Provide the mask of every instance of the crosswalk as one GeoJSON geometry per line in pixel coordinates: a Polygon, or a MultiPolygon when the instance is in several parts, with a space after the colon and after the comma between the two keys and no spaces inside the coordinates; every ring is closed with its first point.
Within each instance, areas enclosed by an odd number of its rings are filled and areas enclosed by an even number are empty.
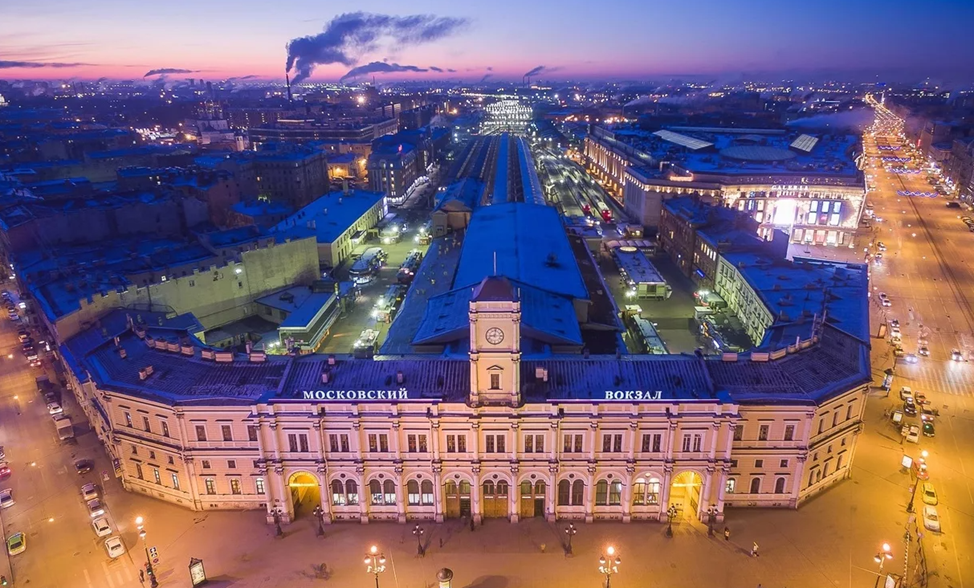
{"type": "Polygon", "coordinates": [[[915,390],[944,393],[949,395],[974,397],[974,364],[970,363],[940,362],[923,362],[913,365],[901,363],[897,366],[894,386],[897,390],[901,386],[909,386],[915,390]]]}
{"type": "Polygon", "coordinates": [[[83,567],[82,572],[86,588],[132,588],[141,586],[138,577],[138,570],[123,557],[118,560],[101,562],[100,569],[91,570],[83,567]]]}

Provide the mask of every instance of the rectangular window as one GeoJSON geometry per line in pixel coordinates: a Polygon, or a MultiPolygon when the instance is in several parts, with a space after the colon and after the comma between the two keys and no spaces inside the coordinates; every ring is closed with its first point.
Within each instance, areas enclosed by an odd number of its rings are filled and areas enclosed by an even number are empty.
{"type": "Polygon", "coordinates": [[[417,444],[416,435],[409,434],[411,435],[407,435],[407,452],[413,453],[417,452],[417,444]]]}
{"type": "Polygon", "coordinates": [[[846,420],[852,419],[853,415],[853,408],[854,408],[852,404],[851,404],[847,407],[846,420]]]}
{"type": "Polygon", "coordinates": [[[789,460],[785,459],[781,459],[779,464],[780,468],[787,468],[788,466],[789,460]]]}
{"type": "Polygon", "coordinates": [[[130,413],[128,412],[123,412],[124,416],[125,424],[128,427],[132,428],[134,425],[133,426],[133,421],[130,413]]]}
{"type": "Polygon", "coordinates": [[[769,433],[770,425],[764,424],[759,425],[759,441],[767,441],[769,433]]]}
{"type": "Polygon", "coordinates": [[[308,452],[309,450],[308,438],[307,434],[301,433],[288,433],[288,443],[289,451],[294,452],[308,452]]]}
{"type": "Polygon", "coordinates": [[[230,425],[221,425],[221,429],[222,433],[223,441],[232,441],[232,431],[230,425]]]}
{"type": "Polygon", "coordinates": [[[380,452],[389,452],[388,436],[385,434],[379,434],[379,446],[380,452]]]}
{"type": "Polygon", "coordinates": [[[819,420],[818,433],[820,434],[823,432],[825,424],[825,419],[823,418],[819,420]]]}
{"type": "Polygon", "coordinates": [[[424,453],[428,452],[428,448],[427,435],[423,434],[418,435],[419,441],[419,451],[424,453]]]}
{"type": "Polygon", "coordinates": [[[136,473],[137,477],[139,480],[143,480],[143,472],[140,464],[136,463],[135,465],[136,469],[136,473]]]}
{"type": "Polygon", "coordinates": [[[622,452],[623,436],[622,434],[616,434],[613,438],[613,451],[619,453],[617,452],[622,452]]]}
{"type": "Polygon", "coordinates": [[[763,459],[756,459],[755,462],[755,468],[762,468],[763,466],[763,459]]]}
{"type": "Polygon", "coordinates": [[[169,428],[167,421],[162,420],[161,423],[162,435],[166,437],[170,437],[170,433],[169,428]]]}
{"type": "Polygon", "coordinates": [[[836,410],[833,414],[832,425],[833,427],[837,426],[840,414],[838,410],[836,410]]]}
{"type": "Polygon", "coordinates": [[[199,441],[206,441],[207,439],[205,425],[196,425],[195,427],[197,439],[199,441]]]}
{"type": "Polygon", "coordinates": [[[179,479],[178,474],[175,473],[171,473],[171,478],[172,484],[174,489],[179,490],[179,479]]]}
{"type": "Polygon", "coordinates": [[[247,425],[248,437],[248,441],[258,441],[257,431],[257,427],[254,425],[247,425]]]}
{"type": "Polygon", "coordinates": [[[794,438],[795,429],[795,425],[791,424],[785,425],[784,440],[788,441],[792,441],[794,438]]]}
{"type": "Polygon", "coordinates": [[[490,390],[501,390],[500,374],[494,373],[490,373],[490,390]]]}
{"type": "Polygon", "coordinates": [[[534,453],[534,437],[531,433],[524,436],[524,453],[534,453]]]}
{"type": "Polygon", "coordinates": [[[457,451],[456,446],[456,435],[448,434],[446,437],[446,449],[447,453],[454,453],[457,451]]]}
{"type": "Polygon", "coordinates": [[[262,478],[255,478],[255,486],[256,494],[261,495],[265,494],[264,479],[262,478]]]}
{"type": "Polygon", "coordinates": [[[457,451],[461,453],[467,452],[466,443],[466,435],[457,435],[457,451]]]}
{"type": "Polygon", "coordinates": [[[743,424],[739,424],[734,427],[733,441],[742,441],[743,435],[743,428],[744,428],[743,424]]]}
{"type": "Polygon", "coordinates": [[[565,434],[563,438],[564,441],[563,446],[564,453],[581,453],[583,450],[583,434],[565,434]]]}
{"type": "Polygon", "coordinates": [[[729,494],[734,494],[736,487],[736,478],[728,478],[726,482],[725,488],[725,492],[729,494]]]}
{"type": "Polygon", "coordinates": [[[602,452],[611,452],[612,446],[612,435],[608,434],[604,434],[602,440],[602,452]]]}
{"type": "Polygon", "coordinates": [[[202,460],[201,465],[202,469],[210,469],[210,461],[208,460],[202,460]]]}
{"type": "Polygon", "coordinates": [[[485,453],[495,453],[495,439],[494,435],[486,435],[485,444],[485,453]]]}
{"type": "Polygon", "coordinates": [[[231,478],[230,483],[231,493],[237,495],[241,494],[241,486],[239,478],[231,478]]]}
{"type": "Polygon", "coordinates": [[[150,422],[149,421],[148,417],[144,416],[143,417],[143,422],[144,430],[147,432],[151,432],[150,422]]]}
{"type": "Polygon", "coordinates": [[[236,461],[234,460],[228,460],[227,464],[227,468],[230,469],[236,469],[236,461]]]}
{"type": "Polygon", "coordinates": [[[426,439],[426,435],[418,434],[407,435],[407,451],[411,453],[420,452],[427,452],[428,450],[426,439]]]}
{"type": "Polygon", "coordinates": [[[215,482],[215,478],[205,478],[205,486],[206,494],[211,495],[215,495],[216,493],[215,482]]]}
{"type": "Polygon", "coordinates": [[[138,455],[138,447],[134,445],[132,445],[132,454],[134,455],[138,455]]]}
{"type": "Polygon", "coordinates": [[[161,485],[161,477],[160,472],[157,468],[153,468],[153,470],[154,480],[156,484],[161,485]]]}
{"type": "Polygon", "coordinates": [[[341,451],[346,453],[350,451],[349,444],[349,438],[347,434],[340,434],[340,439],[341,451]]]}

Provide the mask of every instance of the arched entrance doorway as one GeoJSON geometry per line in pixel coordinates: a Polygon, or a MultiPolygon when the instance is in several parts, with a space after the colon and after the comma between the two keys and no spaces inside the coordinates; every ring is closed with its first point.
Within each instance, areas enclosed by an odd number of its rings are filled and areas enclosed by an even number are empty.
{"type": "Polygon", "coordinates": [[[306,472],[296,472],[290,476],[288,483],[293,511],[293,518],[296,519],[305,515],[311,515],[315,508],[321,504],[320,486],[317,477],[306,472]]]}
{"type": "Polygon", "coordinates": [[[669,496],[669,505],[678,508],[673,520],[689,520],[698,518],[699,503],[702,486],[702,480],[699,474],[693,471],[684,471],[673,478],[669,496]]]}
{"type": "Polygon", "coordinates": [[[534,483],[527,480],[520,483],[520,505],[519,512],[520,518],[526,518],[540,516],[544,516],[545,512],[546,490],[546,485],[544,481],[538,481],[534,483]]]}
{"type": "Polygon", "coordinates": [[[444,488],[444,494],[446,502],[446,518],[457,518],[470,516],[471,512],[471,484],[466,481],[457,482],[450,480],[445,483],[444,488]]]}
{"type": "Polygon", "coordinates": [[[483,513],[485,518],[503,518],[509,516],[509,496],[510,488],[508,482],[503,480],[497,481],[488,480],[483,483],[483,513]]]}

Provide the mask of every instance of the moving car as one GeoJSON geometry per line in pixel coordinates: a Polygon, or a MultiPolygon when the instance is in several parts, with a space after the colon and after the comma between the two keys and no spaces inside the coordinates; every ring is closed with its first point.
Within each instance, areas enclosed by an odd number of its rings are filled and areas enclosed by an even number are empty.
{"type": "Polygon", "coordinates": [[[50,415],[58,415],[63,413],[63,409],[58,402],[52,402],[47,405],[48,411],[50,415]]]}
{"type": "Polygon", "coordinates": [[[877,247],[879,251],[884,252],[887,250],[887,249],[884,243],[880,241],[881,242],[877,242],[877,247]]]}
{"type": "Polygon", "coordinates": [[[880,294],[879,292],[879,298],[882,306],[885,307],[891,307],[892,304],[890,299],[886,294],[881,292],[880,294]]]}
{"type": "Polygon", "coordinates": [[[125,548],[119,536],[113,536],[105,541],[105,548],[110,558],[114,559],[119,557],[125,553],[125,548]]]}
{"type": "Polygon", "coordinates": [[[95,499],[99,497],[98,489],[96,485],[92,483],[85,483],[81,488],[81,493],[83,498],[87,503],[87,501],[95,499]]]}
{"type": "Polygon", "coordinates": [[[929,357],[930,353],[930,352],[927,346],[922,346],[918,348],[918,353],[920,356],[929,357]]]}
{"type": "Polygon", "coordinates": [[[7,540],[7,550],[9,555],[16,555],[22,553],[26,550],[26,537],[21,531],[10,536],[7,540]]]}
{"type": "Polygon", "coordinates": [[[924,505],[922,512],[923,523],[925,528],[931,531],[940,532],[941,530],[939,515],[934,505],[924,505]]]}
{"type": "Polygon", "coordinates": [[[930,402],[922,391],[916,391],[913,395],[914,401],[920,405],[929,404],[930,402]]]}
{"type": "Polygon", "coordinates": [[[911,388],[907,386],[902,386],[899,393],[900,399],[905,401],[909,398],[913,398],[913,392],[911,388]]]}
{"type": "Polygon", "coordinates": [[[917,416],[917,406],[913,398],[911,397],[905,400],[903,407],[904,413],[910,416],[917,416]]]}
{"type": "Polygon", "coordinates": [[[951,352],[951,360],[959,362],[964,360],[963,354],[962,354],[960,350],[956,349],[952,349],[951,352]]]}
{"type": "Polygon", "coordinates": [[[86,506],[90,516],[93,518],[98,517],[105,514],[104,505],[99,499],[95,498],[87,501],[86,506]]]}
{"type": "Polygon", "coordinates": [[[10,475],[11,471],[9,464],[5,461],[0,461],[0,478],[2,478],[10,475]]]}
{"type": "Polygon", "coordinates": [[[920,404],[920,417],[923,422],[934,422],[935,417],[939,415],[939,411],[935,410],[928,405],[924,405],[920,404]]]}
{"type": "Polygon", "coordinates": [[[76,470],[79,475],[84,474],[89,472],[93,469],[94,463],[89,459],[82,459],[75,462],[75,466],[76,470]]]}
{"type": "Polygon", "coordinates": [[[935,428],[933,422],[927,421],[922,424],[922,435],[929,437],[935,437],[935,428]]]}
{"type": "Polygon", "coordinates": [[[921,497],[924,503],[930,505],[938,505],[938,497],[933,485],[931,482],[924,482],[921,486],[921,497]]]}
{"type": "Polygon", "coordinates": [[[916,354],[909,353],[911,354],[906,354],[905,358],[904,358],[906,363],[911,364],[915,364],[918,362],[918,358],[916,354]]]}
{"type": "Polygon", "coordinates": [[[0,490],[0,508],[8,508],[14,505],[15,502],[12,496],[12,489],[8,488],[0,490]]]}
{"type": "Polygon", "coordinates": [[[92,527],[97,536],[100,537],[106,536],[111,534],[112,530],[107,518],[103,517],[99,517],[92,521],[92,527]]]}

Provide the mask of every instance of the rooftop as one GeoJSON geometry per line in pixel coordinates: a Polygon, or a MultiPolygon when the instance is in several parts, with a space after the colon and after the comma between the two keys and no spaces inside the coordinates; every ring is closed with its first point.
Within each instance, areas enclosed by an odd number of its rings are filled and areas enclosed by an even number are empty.
{"type": "Polygon", "coordinates": [[[384,199],[383,193],[352,189],[347,192],[336,191],[324,195],[305,206],[274,227],[273,231],[284,232],[298,232],[302,234],[314,234],[319,244],[332,243],[378,202],[384,199]]]}
{"type": "Polygon", "coordinates": [[[487,276],[501,275],[539,289],[577,299],[589,299],[588,294],[563,226],[555,209],[549,207],[525,203],[504,203],[476,209],[473,215],[465,237],[459,266],[453,284],[455,288],[476,286],[487,276]]]}
{"type": "Polygon", "coordinates": [[[665,281],[653,264],[646,257],[643,251],[635,248],[619,247],[613,249],[613,254],[621,267],[629,277],[637,284],[654,284],[665,283],[665,281]]]}

